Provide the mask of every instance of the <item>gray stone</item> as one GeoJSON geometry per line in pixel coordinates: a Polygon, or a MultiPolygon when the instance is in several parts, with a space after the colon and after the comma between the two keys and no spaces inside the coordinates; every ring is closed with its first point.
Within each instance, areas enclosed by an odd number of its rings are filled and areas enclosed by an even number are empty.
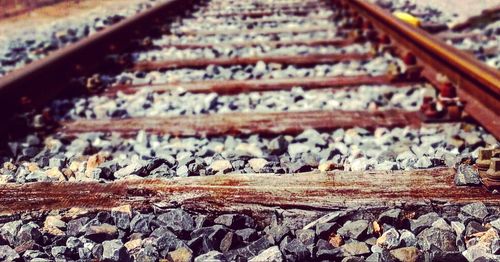
{"type": "Polygon", "coordinates": [[[250,259],[249,262],[260,262],[264,261],[275,262],[279,262],[283,261],[283,258],[280,250],[278,246],[273,246],[265,250],[258,255],[250,259]]]}
{"type": "Polygon", "coordinates": [[[221,224],[233,229],[238,229],[249,228],[254,227],[254,220],[250,217],[246,215],[242,214],[224,214],[214,219],[214,223],[219,224],[221,224]]]}
{"type": "Polygon", "coordinates": [[[189,171],[187,166],[186,165],[182,165],[178,167],[176,171],[176,175],[180,177],[185,177],[189,176],[189,171]]]}
{"type": "Polygon", "coordinates": [[[453,231],[453,229],[443,218],[439,218],[439,219],[435,221],[432,225],[432,227],[443,230],[453,231]]]}
{"type": "Polygon", "coordinates": [[[334,259],[339,257],[341,252],[341,248],[334,248],[328,241],[321,239],[317,241],[316,248],[316,257],[321,260],[334,260],[334,259]]]}
{"type": "Polygon", "coordinates": [[[38,225],[33,222],[29,222],[29,223],[22,225],[18,232],[17,237],[17,243],[21,244],[26,242],[33,241],[36,243],[40,243],[43,239],[42,234],[40,230],[38,225]]]}
{"type": "Polygon", "coordinates": [[[498,230],[500,230],[500,218],[497,219],[490,222],[491,225],[498,230]]]}
{"type": "Polygon", "coordinates": [[[465,236],[469,236],[476,233],[483,232],[487,230],[484,226],[476,221],[470,221],[465,228],[465,236]]]}
{"type": "Polygon", "coordinates": [[[226,173],[232,171],[233,168],[229,160],[216,160],[212,162],[208,170],[215,174],[216,173],[220,172],[222,173],[226,173]]]}
{"type": "Polygon", "coordinates": [[[223,253],[227,252],[232,249],[236,247],[241,241],[238,235],[230,231],[231,232],[227,232],[225,236],[220,240],[219,250],[223,252],[223,253]]]}
{"type": "Polygon", "coordinates": [[[296,236],[304,245],[309,246],[314,245],[314,244],[316,240],[316,235],[314,230],[308,229],[300,229],[302,230],[297,230],[295,233],[296,236]]]}
{"type": "Polygon", "coordinates": [[[415,246],[417,242],[416,236],[410,231],[406,230],[401,230],[400,235],[400,242],[401,246],[407,247],[411,246],[415,246]]]}
{"type": "Polygon", "coordinates": [[[264,168],[268,162],[266,159],[260,158],[252,158],[254,159],[250,159],[248,162],[253,171],[257,172],[261,172],[264,168]]]}
{"type": "Polygon", "coordinates": [[[476,186],[481,185],[481,181],[478,172],[473,167],[469,165],[462,164],[458,166],[456,175],[454,181],[457,186],[476,186]]]}
{"type": "Polygon", "coordinates": [[[79,239],[75,237],[72,236],[68,238],[66,242],[66,247],[70,248],[71,249],[76,249],[83,246],[83,242],[79,239]]]}
{"type": "Polygon", "coordinates": [[[351,221],[346,222],[337,232],[339,234],[343,236],[344,237],[348,237],[352,239],[359,239],[365,235],[368,229],[369,224],[368,221],[364,220],[356,220],[358,221],[349,222],[351,221]]]}
{"type": "Polygon", "coordinates": [[[401,211],[401,209],[397,208],[393,209],[390,209],[380,214],[378,219],[379,223],[383,223],[393,225],[395,225],[398,221],[401,211]]]}
{"type": "Polygon", "coordinates": [[[356,241],[352,241],[348,243],[347,243],[342,246],[341,245],[342,256],[346,257],[351,256],[355,256],[366,255],[370,253],[370,250],[368,246],[363,242],[356,241]]]}
{"type": "Polygon", "coordinates": [[[288,145],[288,153],[291,157],[295,157],[297,154],[304,153],[308,152],[310,149],[310,147],[304,144],[299,143],[296,143],[288,145]]]}
{"type": "Polygon", "coordinates": [[[405,247],[396,249],[390,251],[390,254],[395,257],[398,261],[421,261],[423,260],[423,256],[421,251],[420,251],[415,247],[405,247]]]}
{"type": "Polygon", "coordinates": [[[190,214],[181,209],[174,209],[164,214],[158,215],[157,219],[160,225],[168,227],[172,231],[177,234],[184,234],[195,229],[195,223],[193,219],[190,214]]]}
{"type": "Polygon", "coordinates": [[[451,226],[455,233],[458,237],[462,237],[464,234],[465,229],[465,225],[462,223],[458,221],[452,221],[451,224],[451,226]]]}
{"type": "Polygon", "coordinates": [[[84,225],[86,224],[89,219],[88,217],[83,217],[75,219],[74,219],[67,222],[66,226],[67,226],[66,234],[70,236],[77,236],[83,233],[84,229],[84,225]]]}
{"type": "Polygon", "coordinates": [[[461,208],[461,212],[465,215],[470,216],[483,220],[489,213],[485,205],[481,202],[476,202],[467,205],[461,208]]]}
{"type": "Polygon", "coordinates": [[[0,228],[0,235],[12,245],[14,245],[16,240],[16,237],[23,223],[19,220],[15,221],[14,221],[6,223],[0,228]]]}
{"type": "Polygon", "coordinates": [[[150,227],[150,223],[152,219],[152,217],[144,214],[136,214],[132,219],[130,223],[130,228],[131,232],[136,232],[145,234],[149,234],[151,231],[150,227]]]}
{"type": "Polygon", "coordinates": [[[411,231],[417,234],[424,229],[432,226],[432,224],[435,221],[440,218],[438,214],[434,212],[433,212],[421,216],[416,219],[414,219],[410,220],[410,227],[411,231]]]}
{"type": "Polygon", "coordinates": [[[223,254],[217,251],[211,251],[209,252],[199,256],[194,259],[194,262],[225,262],[227,261],[223,254]]]}
{"type": "Polygon", "coordinates": [[[291,233],[291,232],[290,228],[285,225],[281,224],[279,225],[269,226],[265,228],[265,230],[266,234],[271,236],[271,237],[274,241],[273,245],[274,244],[280,243],[283,238],[287,235],[291,233]]]}
{"type": "Polygon", "coordinates": [[[378,238],[376,243],[381,247],[387,249],[393,249],[399,246],[400,244],[400,235],[398,231],[394,228],[391,228],[391,229],[385,232],[378,238]]]}
{"type": "Polygon", "coordinates": [[[443,230],[432,227],[424,229],[420,234],[417,235],[417,242],[419,246],[422,250],[429,250],[433,247],[437,248],[442,251],[458,251],[456,244],[456,235],[452,231],[448,230],[443,230]]]}
{"type": "Polygon", "coordinates": [[[336,226],[336,223],[317,223],[316,226],[315,231],[316,229],[316,234],[318,237],[319,238],[325,238],[329,236],[334,230],[336,226]]]}
{"type": "Polygon", "coordinates": [[[126,261],[128,258],[128,254],[126,249],[121,241],[122,240],[108,240],[110,241],[105,241],[102,243],[103,249],[102,257],[104,260],[113,261],[126,261]]]}
{"type": "Polygon", "coordinates": [[[300,240],[295,238],[288,243],[286,245],[284,248],[285,252],[290,255],[297,261],[305,261],[309,260],[311,256],[311,252],[310,251],[300,240]]]}
{"type": "Polygon", "coordinates": [[[269,142],[268,149],[272,155],[280,155],[287,151],[288,143],[288,141],[282,136],[278,136],[269,142]]]}
{"type": "Polygon", "coordinates": [[[0,245],[0,260],[3,261],[13,261],[20,258],[16,251],[9,246],[5,245],[0,245]]]}
{"type": "Polygon", "coordinates": [[[93,241],[97,242],[101,242],[106,240],[110,240],[116,238],[118,235],[118,231],[117,227],[109,224],[101,224],[103,225],[88,226],[85,231],[85,237],[93,241]]]}
{"type": "Polygon", "coordinates": [[[236,230],[235,233],[236,234],[245,242],[250,242],[256,240],[256,239],[258,236],[258,234],[256,230],[252,228],[246,228],[244,229],[236,230]]]}
{"type": "Polygon", "coordinates": [[[69,255],[69,251],[67,247],[63,246],[56,246],[51,248],[51,254],[54,258],[59,260],[60,259],[62,260],[66,259],[66,256],[69,255]]]}

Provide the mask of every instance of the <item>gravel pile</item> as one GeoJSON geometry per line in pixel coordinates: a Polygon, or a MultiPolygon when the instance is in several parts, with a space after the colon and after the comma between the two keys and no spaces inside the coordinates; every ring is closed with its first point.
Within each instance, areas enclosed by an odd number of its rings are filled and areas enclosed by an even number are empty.
{"type": "Polygon", "coordinates": [[[145,52],[138,52],[131,54],[133,61],[152,61],[161,60],[184,59],[201,59],[226,58],[265,56],[283,56],[300,55],[321,54],[344,53],[367,53],[374,49],[370,43],[365,44],[355,44],[344,47],[326,46],[312,46],[299,45],[279,47],[275,47],[267,45],[261,45],[253,47],[239,47],[241,48],[225,47],[202,48],[190,49],[166,48],[164,49],[145,52]]]}
{"type": "Polygon", "coordinates": [[[142,91],[129,95],[119,93],[116,98],[96,96],[53,101],[52,110],[57,120],[63,119],[98,118],[116,118],[189,115],[225,113],[232,112],[274,112],[320,110],[381,110],[398,108],[415,111],[419,109],[424,96],[431,96],[435,91],[430,85],[417,85],[406,87],[376,86],[361,86],[355,89],[335,90],[330,89],[316,90],[304,90],[300,87],[294,88],[290,91],[276,91],[245,93],[234,95],[220,96],[216,93],[204,94],[185,93],[182,89],[167,93],[151,93],[146,88],[142,91]],[[61,111],[70,108],[68,112],[61,111]]]}
{"type": "Polygon", "coordinates": [[[12,261],[96,260],[105,261],[155,261],[162,258],[172,261],[216,262],[233,261],[259,262],[264,261],[469,261],[499,261],[500,247],[499,233],[500,227],[499,208],[487,207],[480,201],[459,207],[449,206],[435,212],[424,211],[412,212],[398,207],[376,211],[360,209],[329,213],[305,226],[277,213],[272,217],[270,222],[260,226],[251,216],[239,214],[210,215],[189,213],[181,209],[162,210],[157,208],[148,213],[136,211],[129,206],[116,207],[110,211],[90,212],[74,209],[66,212],[62,211],[40,216],[0,224],[0,260],[12,261]]]}
{"type": "Polygon", "coordinates": [[[48,24],[44,24],[24,30],[20,30],[14,35],[11,33],[5,36],[0,36],[0,77],[13,70],[40,59],[46,56],[51,52],[75,42],[120,21],[126,17],[131,16],[152,6],[156,0],[133,1],[127,8],[123,8],[119,10],[108,10],[100,8],[96,8],[89,12],[85,12],[80,15],[72,16],[57,20],[48,24]]]}
{"type": "Polygon", "coordinates": [[[215,27],[219,30],[253,29],[260,28],[277,28],[286,23],[290,24],[294,24],[302,26],[311,26],[328,25],[334,27],[336,26],[329,20],[325,18],[329,16],[329,14],[325,14],[324,18],[315,18],[304,16],[280,15],[267,16],[266,19],[287,20],[282,22],[270,21],[263,21],[248,19],[243,19],[237,16],[221,18],[215,18],[205,17],[201,19],[191,19],[187,18],[177,22],[174,27],[184,30],[198,30],[202,29],[207,30],[214,30],[215,27]]]}
{"type": "Polygon", "coordinates": [[[366,170],[408,170],[441,166],[454,166],[461,158],[476,157],[479,147],[500,146],[494,137],[484,132],[481,128],[472,125],[445,124],[434,126],[425,126],[419,129],[401,128],[377,128],[373,132],[361,128],[341,129],[326,133],[320,133],[311,129],[296,136],[263,137],[258,135],[247,137],[182,138],[166,136],[151,135],[141,132],[135,137],[126,139],[114,134],[87,133],[78,135],[75,139],[51,137],[42,140],[30,134],[24,142],[9,142],[11,153],[3,156],[4,165],[0,172],[0,183],[16,182],[21,183],[40,181],[76,181],[97,180],[105,182],[118,179],[161,178],[213,175],[232,172],[243,173],[292,173],[316,170],[323,171],[337,169],[357,171],[366,170]]]}
{"type": "MultiPolygon", "coordinates": [[[[224,20],[224,22],[216,23],[210,23],[210,18],[206,18],[201,21],[198,19],[182,19],[182,22],[172,23],[171,32],[175,34],[181,34],[186,31],[191,31],[191,30],[204,32],[201,30],[213,31],[217,30],[223,32],[226,30],[232,31],[233,30],[258,30],[278,28],[283,29],[290,29],[307,27],[312,26],[331,26],[332,30],[336,28],[335,24],[328,20],[311,18],[297,17],[285,15],[277,15],[273,17],[279,20],[285,18],[291,20],[277,23],[275,22],[258,22],[249,24],[246,20],[241,20],[237,18],[218,18],[218,20],[224,20]],[[206,23],[202,22],[206,20],[206,23]]],[[[326,17],[332,15],[332,11],[326,10],[320,13],[321,17],[326,17]]],[[[269,19],[266,15],[266,19],[269,19]]]]}
{"type": "Polygon", "coordinates": [[[123,72],[116,76],[102,76],[101,82],[112,82],[116,80],[118,83],[143,84],[157,84],[177,82],[186,82],[208,80],[236,80],[259,79],[280,79],[300,77],[348,76],[363,75],[380,75],[388,73],[395,65],[400,68],[406,68],[401,60],[385,53],[383,56],[378,56],[367,61],[355,61],[343,62],[332,64],[322,64],[309,67],[301,67],[271,63],[267,64],[261,61],[253,65],[244,66],[238,65],[226,67],[209,65],[204,69],[190,69],[192,68],[156,71],[142,72],[123,72]]]}
{"type": "Polygon", "coordinates": [[[481,37],[468,37],[462,40],[456,41],[448,40],[447,43],[456,47],[463,50],[471,52],[480,60],[484,62],[491,67],[498,69],[500,69],[500,21],[489,24],[479,28],[469,29],[471,30],[465,30],[464,33],[477,34],[481,37]]]}

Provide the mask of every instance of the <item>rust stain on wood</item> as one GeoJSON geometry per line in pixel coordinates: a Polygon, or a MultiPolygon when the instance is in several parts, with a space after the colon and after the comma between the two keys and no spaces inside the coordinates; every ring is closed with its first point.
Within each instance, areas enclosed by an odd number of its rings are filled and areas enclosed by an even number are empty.
{"type": "Polygon", "coordinates": [[[162,61],[148,62],[138,62],[133,66],[133,70],[138,71],[145,71],[165,69],[186,68],[203,68],[212,65],[220,66],[243,65],[253,65],[260,61],[267,63],[276,63],[290,65],[300,65],[302,66],[325,63],[335,63],[345,61],[362,60],[366,60],[373,57],[373,55],[369,53],[352,53],[346,54],[335,53],[331,54],[316,54],[287,56],[264,56],[256,57],[234,58],[193,59],[165,60],[162,61]]]}
{"type": "Polygon", "coordinates": [[[371,171],[359,172],[339,171],[327,173],[273,174],[235,174],[201,177],[175,178],[170,180],[145,179],[141,180],[119,181],[107,184],[93,183],[35,183],[20,185],[10,184],[0,185],[0,214],[36,210],[40,211],[74,207],[89,208],[107,208],[126,203],[139,206],[160,202],[174,206],[182,206],[188,209],[197,210],[215,209],[226,212],[257,209],[268,207],[294,208],[312,210],[326,210],[341,207],[397,204],[401,202],[409,204],[429,200],[457,203],[479,201],[489,204],[500,204],[500,198],[481,187],[456,187],[453,181],[456,170],[447,168],[410,171],[371,171]]]}
{"type": "Polygon", "coordinates": [[[87,132],[116,132],[126,135],[132,135],[142,130],[157,134],[168,134],[176,136],[197,136],[201,137],[208,136],[252,134],[272,135],[283,134],[298,134],[306,129],[329,130],[340,128],[361,127],[366,128],[385,127],[418,126],[422,123],[418,112],[400,110],[372,111],[339,111],[278,112],[274,113],[233,113],[167,117],[154,117],[119,119],[79,120],[61,123],[61,132],[68,134],[73,134],[87,132]]]}
{"type": "Polygon", "coordinates": [[[370,75],[362,75],[358,76],[342,76],[320,77],[304,77],[294,78],[272,79],[236,80],[211,80],[188,82],[182,82],[162,84],[116,85],[106,90],[105,95],[113,95],[120,91],[127,94],[131,94],[146,89],[152,92],[166,92],[180,88],[192,93],[209,93],[214,92],[220,94],[235,94],[249,92],[261,92],[266,91],[289,90],[294,87],[300,87],[306,90],[312,89],[354,87],[364,85],[375,85],[407,86],[419,83],[411,81],[396,81],[393,75],[388,75],[372,76],[370,75]]]}

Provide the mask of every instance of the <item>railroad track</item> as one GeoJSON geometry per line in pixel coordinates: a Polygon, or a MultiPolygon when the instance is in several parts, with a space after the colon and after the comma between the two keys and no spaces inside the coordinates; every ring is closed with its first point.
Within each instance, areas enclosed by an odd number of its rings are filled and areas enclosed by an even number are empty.
{"type": "Polygon", "coordinates": [[[441,261],[499,259],[500,199],[497,192],[499,185],[500,73],[423,31],[400,21],[366,1],[268,1],[238,2],[227,0],[200,2],[171,0],[126,20],[0,79],[0,99],[4,145],[0,175],[0,260],[67,260],[146,261],[162,259],[169,261],[383,261],[441,261]]]}

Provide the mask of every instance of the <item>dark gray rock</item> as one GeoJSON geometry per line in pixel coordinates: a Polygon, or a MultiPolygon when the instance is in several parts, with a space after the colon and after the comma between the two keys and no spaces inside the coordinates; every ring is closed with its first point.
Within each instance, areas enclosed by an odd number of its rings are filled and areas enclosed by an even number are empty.
{"type": "Polygon", "coordinates": [[[470,221],[465,228],[465,236],[469,236],[476,233],[481,232],[483,232],[487,230],[483,225],[476,221],[470,221]]]}
{"type": "Polygon", "coordinates": [[[419,234],[417,236],[417,241],[418,245],[422,250],[427,251],[433,248],[437,248],[442,251],[448,251],[452,252],[454,251],[458,251],[456,244],[456,235],[452,231],[439,229],[437,228],[431,227],[425,229],[419,234]]]}
{"type": "Polygon", "coordinates": [[[340,248],[335,248],[327,241],[323,239],[319,239],[317,243],[315,248],[316,252],[316,258],[317,258],[321,260],[332,260],[340,258],[341,250],[340,248]]]}
{"type": "Polygon", "coordinates": [[[196,237],[187,242],[187,245],[197,254],[203,254],[215,249],[216,249],[216,247],[213,242],[208,236],[204,235],[202,236],[196,237]]]}
{"type": "Polygon", "coordinates": [[[221,247],[218,249],[224,253],[225,253],[232,249],[233,249],[236,247],[242,242],[241,237],[232,232],[227,232],[225,236],[221,239],[219,247],[221,247]]]}
{"type": "Polygon", "coordinates": [[[463,164],[460,164],[457,169],[457,173],[454,179],[455,184],[458,186],[476,186],[481,185],[481,181],[477,170],[475,170],[472,166],[463,164]]]}
{"type": "Polygon", "coordinates": [[[274,242],[272,243],[275,244],[280,243],[283,238],[287,235],[291,233],[291,231],[289,227],[285,225],[281,224],[279,225],[272,225],[265,228],[264,230],[267,235],[271,236],[271,238],[274,242]]]}
{"type": "MultiPolygon", "coordinates": [[[[451,261],[456,262],[466,262],[467,260],[463,255],[462,253],[457,251],[451,252],[438,251],[434,251],[433,253],[432,251],[432,261],[445,262],[451,261]]],[[[476,261],[478,260],[473,260],[476,261]]]]}
{"type": "Polygon", "coordinates": [[[103,248],[102,257],[104,260],[111,261],[125,261],[129,260],[128,253],[121,240],[110,240],[108,241],[104,241],[102,244],[103,248]]]}
{"type": "Polygon", "coordinates": [[[157,228],[150,234],[150,237],[157,238],[162,237],[160,236],[170,235],[175,236],[175,234],[169,229],[165,226],[161,226],[157,228]]]}
{"type": "Polygon", "coordinates": [[[406,230],[401,230],[400,233],[400,242],[401,246],[406,247],[415,246],[417,242],[416,236],[410,231],[406,230]]]}
{"type": "Polygon", "coordinates": [[[394,228],[392,228],[382,234],[382,236],[377,239],[377,244],[381,247],[387,249],[392,249],[397,248],[400,244],[400,235],[398,231],[394,228]]]}
{"type": "Polygon", "coordinates": [[[270,141],[268,147],[269,152],[274,155],[280,155],[287,151],[288,147],[288,141],[282,136],[278,136],[270,141]]]}
{"type": "Polygon", "coordinates": [[[297,230],[295,233],[296,236],[304,245],[309,246],[314,245],[314,244],[316,241],[316,234],[314,230],[308,229],[300,229],[302,230],[297,230]]]}
{"type": "Polygon", "coordinates": [[[151,232],[150,225],[151,219],[152,221],[152,216],[143,214],[136,214],[132,219],[130,223],[130,228],[131,232],[135,232],[144,234],[148,234],[151,232]]]}
{"type": "Polygon", "coordinates": [[[214,223],[224,225],[230,228],[234,229],[238,229],[249,228],[254,227],[254,220],[250,217],[246,215],[242,214],[224,214],[214,219],[214,223]]]}
{"type": "Polygon", "coordinates": [[[347,237],[353,239],[360,239],[366,235],[368,228],[369,224],[368,221],[364,220],[356,220],[358,221],[349,222],[351,221],[346,222],[342,227],[336,232],[344,237],[347,237]]]}
{"type": "Polygon", "coordinates": [[[42,234],[38,225],[32,222],[29,222],[29,223],[22,225],[17,235],[17,243],[22,244],[29,241],[33,241],[36,243],[41,243],[43,239],[42,234]]]}
{"type": "Polygon", "coordinates": [[[367,244],[363,242],[356,241],[352,241],[348,243],[347,243],[340,247],[341,248],[342,256],[344,257],[355,256],[366,255],[370,253],[370,250],[367,244]]]}
{"type": "Polygon", "coordinates": [[[476,202],[467,205],[461,208],[461,213],[464,215],[474,217],[483,220],[489,213],[485,205],[481,202],[476,202]]]}
{"type": "Polygon", "coordinates": [[[173,234],[165,234],[157,238],[154,242],[156,247],[162,257],[166,257],[168,253],[177,249],[183,246],[185,246],[185,244],[173,234]]]}
{"type": "Polygon", "coordinates": [[[410,227],[411,231],[417,234],[426,228],[431,227],[434,222],[440,218],[438,214],[434,212],[423,215],[417,218],[419,219],[414,219],[410,220],[410,227]]]}
{"type": "Polygon", "coordinates": [[[85,237],[95,242],[102,242],[106,240],[110,240],[116,238],[118,235],[118,231],[117,227],[109,224],[101,224],[103,225],[88,226],[85,231],[85,237]]]}
{"type": "Polygon", "coordinates": [[[83,246],[83,242],[78,238],[74,237],[69,237],[66,242],[66,247],[70,248],[71,249],[76,249],[83,246]]]}
{"type": "Polygon", "coordinates": [[[14,221],[6,223],[0,228],[0,233],[1,237],[10,243],[8,244],[14,245],[16,241],[16,237],[23,223],[19,220],[15,221],[14,221]]]}
{"type": "Polygon", "coordinates": [[[51,254],[54,258],[59,260],[59,259],[63,260],[66,259],[66,255],[67,257],[70,253],[69,249],[67,247],[63,246],[56,246],[51,248],[51,254]]]}
{"type": "Polygon", "coordinates": [[[0,261],[15,261],[15,260],[20,258],[16,251],[9,246],[7,245],[1,245],[0,248],[0,261]]]}
{"type": "Polygon", "coordinates": [[[337,225],[336,223],[318,223],[317,225],[316,223],[315,229],[317,237],[320,238],[324,239],[328,237],[335,229],[337,225]]]}
{"type": "Polygon", "coordinates": [[[119,229],[128,229],[130,226],[130,214],[126,212],[122,212],[118,210],[112,210],[111,213],[114,223],[119,229]]]}
{"type": "Polygon", "coordinates": [[[78,236],[84,233],[83,232],[84,227],[89,220],[89,218],[87,217],[82,217],[80,218],[74,219],[67,222],[67,227],[66,234],[70,236],[78,236]]]}
{"type": "Polygon", "coordinates": [[[242,257],[247,258],[256,256],[261,252],[266,249],[272,246],[272,245],[268,238],[264,236],[253,242],[247,246],[242,248],[231,250],[231,251],[227,253],[230,254],[226,257],[230,260],[231,260],[236,257],[242,257]]]}
{"type": "Polygon", "coordinates": [[[252,228],[247,228],[245,229],[236,230],[235,233],[237,235],[245,242],[251,242],[257,239],[258,235],[258,231],[252,228]]]}
{"type": "Polygon", "coordinates": [[[211,251],[209,252],[199,256],[194,259],[194,262],[209,262],[207,261],[214,262],[226,262],[227,260],[223,254],[217,251],[211,251]]]}
{"type": "Polygon", "coordinates": [[[312,255],[309,248],[305,245],[298,239],[297,238],[292,240],[284,247],[286,254],[291,255],[292,258],[296,261],[305,261],[310,260],[312,255]]]}
{"type": "Polygon", "coordinates": [[[190,214],[181,209],[175,209],[163,214],[159,215],[157,218],[158,223],[163,226],[165,226],[177,234],[182,235],[186,234],[190,231],[195,230],[195,223],[193,219],[190,214]]]}
{"type": "Polygon", "coordinates": [[[399,219],[401,213],[401,209],[397,208],[393,209],[390,209],[380,214],[378,219],[379,223],[389,224],[395,226],[397,223],[399,219]]]}

